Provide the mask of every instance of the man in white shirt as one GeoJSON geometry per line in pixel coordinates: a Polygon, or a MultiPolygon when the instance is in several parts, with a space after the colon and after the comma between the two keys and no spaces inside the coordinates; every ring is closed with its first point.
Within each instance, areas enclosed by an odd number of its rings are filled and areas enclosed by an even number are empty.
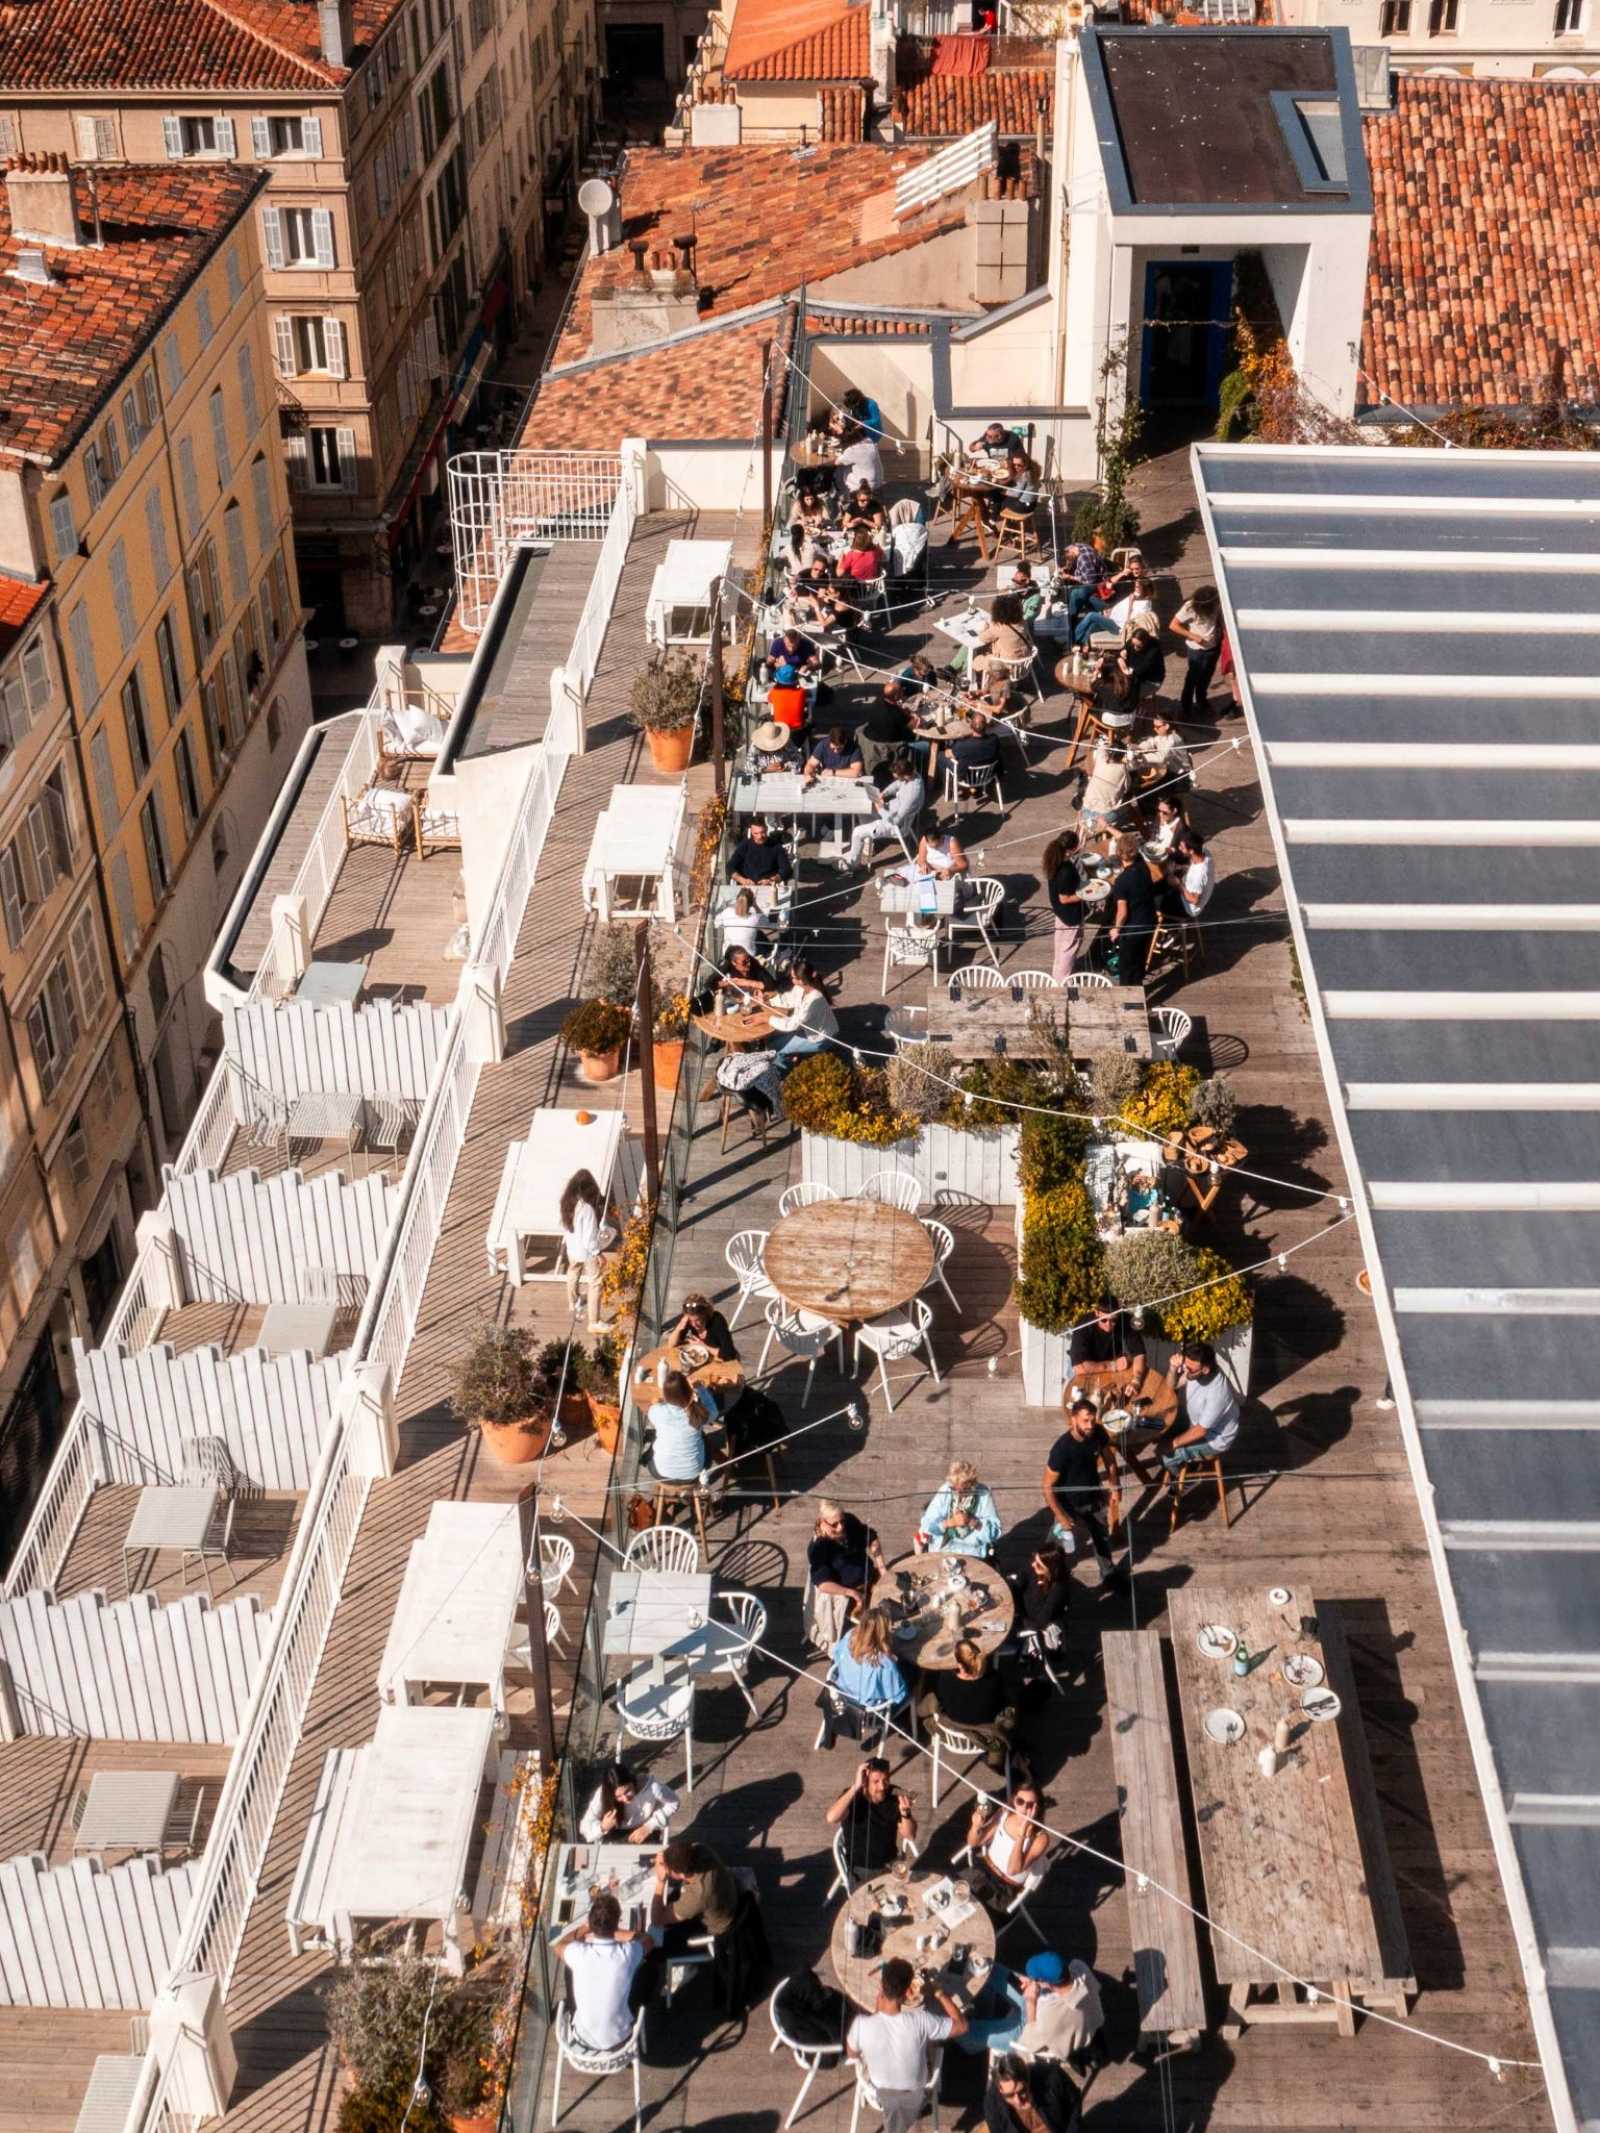
{"type": "Polygon", "coordinates": [[[836,479],[844,495],[852,495],[863,483],[875,493],[882,485],[884,477],[882,460],[877,441],[865,432],[840,451],[836,465],[836,479]]]}
{"type": "Polygon", "coordinates": [[[1162,1434],[1161,1464],[1170,1472],[1191,1463],[1222,1454],[1235,1442],[1241,1422],[1238,1393],[1219,1368],[1213,1347],[1207,1342],[1191,1342],[1176,1352],[1168,1371],[1180,1398],[1179,1421],[1162,1434]]]}
{"type": "Polygon", "coordinates": [[[1188,840],[1190,856],[1181,880],[1180,891],[1184,913],[1189,919],[1198,918],[1211,898],[1215,884],[1215,865],[1206,849],[1203,837],[1199,831],[1191,829],[1188,840]]]}
{"type": "Polygon", "coordinates": [[[913,851],[916,828],[925,804],[925,785],[908,756],[897,756],[893,762],[891,783],[874,800],[875,815],[857,826],[851,836],[847,864],[855,869],[869,864],[873,849],[880,842],[895,842],[913,851]]]}
{"type": "Polygon", "coordinates": [[[923,2113],[929,2076],[928,2047],[965,2034],[968,2020],[958,2004],[935,1985],[926,1989],[942,2012],[904,2006],[914,1975],[910,1962],[893,1957],[882,1964],[875,2013],[855,2017],[846,2035],[846,2054],[862,2065],[882,2110],[884,2133],[908,2133],[923,2113]]]}
{"type": "Polygon", "coordinates": [[[625,2041],[633,2028],[634,2013],[629,2003],[631,1986],[645,1958],[647,1935],[620,1928],[621,1907],[615,1894],[600,1890],[591,1899],[587,1920],[558,1942],[553,1953],[568,1967],[571,1995],[571,2028],[578,2042],[598,2051],[614,2050],[625,2041]]]}

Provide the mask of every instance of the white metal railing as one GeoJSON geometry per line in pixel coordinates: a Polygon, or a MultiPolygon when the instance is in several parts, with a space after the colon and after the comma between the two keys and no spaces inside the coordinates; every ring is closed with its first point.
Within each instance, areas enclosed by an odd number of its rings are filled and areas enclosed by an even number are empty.
{"type": "Polygon", "coordinates": [[[617,454],[509,451],[458,455],[447,463],[447,480],[460,623],[469,630],[481,630],[515,547],[521,545],[602,540],[608,528],[614,498],[623,478],[622,462],[617,454]]]}
{"type": "Polygon", "coordinates": [[[397,1391],[402,1368],[420,1306],[433,1246],[443,1222],[445,1198],[465,1134],[480,1069],[466,1057],[461,1025],[458,1019],[442,1062],[435,1100],[413,1153],[417,1181],[408,1199],[392,1255],[389,1274],[381,1289],[365,1359],[389,1367],[397,1391]]]}
{"type": "Polygon", "coordinates": [[[201,1168],[221,1172],[236,1124],[227,1071],[223,1061],[219,1060],[203,1092],[199,1106],[172,1167],[180,1175],[201,1168]]]}
{"type": "Polygon", "coordinates": [[[968,184],[996,163],[997,124],[992,120],[901,175],[896,183],[894,213],[901,218],[968,184]]]}
{"type": "MultiPolygon", "coordinates": [[[[307,851],[287,893],[305,898],[309,931],[313,935],[332,895],[346,852],[343,800],[355,800],[371,781],[378,765],[381,712],[371,705],[362,713],[334,787],[320,815],[307,851]]],[[[272,995],[276,978],[270,953],[264,953],[251,981],[250,996],[272,995]]]]}

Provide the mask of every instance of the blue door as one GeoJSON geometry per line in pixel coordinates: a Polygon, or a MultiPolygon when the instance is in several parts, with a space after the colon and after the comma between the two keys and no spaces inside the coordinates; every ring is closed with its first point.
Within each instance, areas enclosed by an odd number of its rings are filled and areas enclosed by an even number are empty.
{"type": "Polygon", "coordinates": [[[1218,409],[1220,381],[1231,363],[1233,263],[1182,259],[1147,264],[1140,380],[1140,400],[1148,410],[1192,411],[1196,416],[1213,417],[1218,409]]]}

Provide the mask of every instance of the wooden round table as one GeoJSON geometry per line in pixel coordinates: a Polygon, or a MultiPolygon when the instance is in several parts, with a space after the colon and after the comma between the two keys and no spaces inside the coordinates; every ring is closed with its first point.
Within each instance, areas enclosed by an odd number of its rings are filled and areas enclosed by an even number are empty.
{"type": "Polygon", "coordinates": [[[838,1322],[867,1321],[888,1313],[920,1293],[934,1273],[935,1251],[932,1239],[916,1215],[873,1201],[855,1198],[819,1202],[782,1216],[770,1233],[763,1254],[764,1271],[779,1295],[792,1306],[838,1322]]]}
{"type": "Polygon", "coordinates": [[[902,1666],[913,1662],[931,1670],[954,1670],[954,1644],[965,1637],[986,1654],[997,1650],[1011,1632],[1015,1611],[1012,1594],[1003,1576],[991,1563],[947,1551],[908,1554],[889,1564],[874,1587],[874,1604],[885,1604],[894,1620],[893,1651],[902,1666]],[[963,1620],[956,1629],[945,1621],[946,1604],[953,1598],[960,1606],[963,1620]],[[898,1619],[903,1577],[909,1582],[904,1599],[917,1607],[917,1613],[898,1619]],[[950,1581],[953,1570],[965,1578],[965,1586],[952,1589],[950,1581]]]}
{"type": "Polygon", "coordinates": [[[764,1042],[772,1035],[772,1016],[768,1009],[754,1009],[735,1014],[716,1015],[712,1012],[692,1016],[693,1025],[711,1038],[729,1047],[764,1042]]]}
{"type": "Polygon", "coordinates": [[[952,1927],[928,1911],[926,1896],[948,1878],[937,1874],[912,1872],[903,1882],[886,1870],[858,1887],[836,1914],[830,1942],[830,1962],[839,1987],[856,2006],[869,2012],[876,2007],[880,1961],[901,1957],[918,1969],[941,1971],[937,1981],[951,1997],[969,2003],[976,1998],[994,1963],[995,1928],[985,1908],[969,1896],[970,1912],[952,1927]],[[852,1917],[863,1923],[897,1897],[905,1899],[907,1916],[885,1924],[880,1955],[852,1957],[847,1952],[847,1923],[852,1917]],[[980,1966],[975,1976],[969,1969],[954,1977],[947,1968],[955,1947],[964,1945],[980,1966]],[[927,1932],[938,1933],[937,1945],[919,1949],[917,1940],[927,1932]]]}
{"type": "Polygon", "coordinates": [[[687,1347],[700,1344],[661,1344],[636,1359],[636,1380],[655,1379],[661,1365],[683,1371],[692,1384],[703,1385],[713,1391],[736,1390],[743,1385],[745,1374],[740,1361],[726,1361],[713,1354],[706,1362],[687,1369],[684,1359],[687,1347]]]}

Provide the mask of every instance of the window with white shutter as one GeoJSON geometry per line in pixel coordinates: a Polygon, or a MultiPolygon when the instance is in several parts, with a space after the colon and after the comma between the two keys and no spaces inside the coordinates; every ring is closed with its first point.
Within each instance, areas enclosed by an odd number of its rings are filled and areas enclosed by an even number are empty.
{"type": "Polygon", "coordinates": [[[243,601],[251,590],[242,510],[237,502],[230,502],[224,514],[224,530],[231,590],[234,602],[243,601]]]}
{"type": "Polygon", "coordinates": [[[0,156],[8,156],[18,152],[19,142],[16,119],[11,113],[0,114],[0,156]]]}
{"type": "Polygon", "coordinates": [[[98,444],[92,443],[84,449],[83,460],[91,513],[99,508],[104,499],[105,483],[98,444]]]}
{"type": "Polygon", "coordinates": [[[227,432],[226,410],[222,389],[218,387],[211,392],[209,403],[210,420],[219,487],[225,487],[231,478],[231,447],[227,432]]]}
{"type": "Polygon", "coordinates": [[[383,142],[374,157],[374,178],[377,215],[380,220],[387,218],[392,202],[393,186],[389,145],[383,142]]]}
{"type": "Polygon", "coordinates": [[[251,467],[251,481],[258,545],[262,552],[270,551],[274,543],[275,529],[271,490],[270,472],[265,456],[258,456],[251,467]]]}
{"type": "Polygon", "coordinates": [[[119,820],[121,812],[117,791],[113,761],[106,729],[103,722],[92,734],[90,746],[90,760],[100,818],[101,839],[106,840],[119,820]]]}
{"type": "Polygon", "coordinates": [[[328,374],[338,379],[345,379],[348,374],[346,335],[345,327],[338,317],[328,316],[323,319],[323,336],[328,374]]]}
{"type": "Polygon", "coordinates": [[[399,182],[403,183],[409,176],[414,165],[414,140],[412,115],[409,109],[403,114],[395,136],[399,182]]]}
{"type": "Polygon", "coordinates": [[[214,322],[210,294],[207,288],[202,287],[196,294],[195,312],[200,346],[203,350],[208,345],[214,333],[214,322]]]}
{"type": "Polygon", "coordinates": [[[242,735],[246,722],[243,715],[239,679],[231,646],[224,651],[218,670],[222,685],[226,708],[226,726],[230,749],[237,745],[238,738],[242,735]]]}
{"type": "Polygon", "coordinates": [[[130,457],[137,452],[145,434],[145,427],[142,421],[135,391],[131,389],[122,395],[121,408],[124,431],[126,436],[128,453],[130,457]]]}
{"type": "Polygon", "coordinates": [[[214,120],[214,135],[217,154],[228,159],[236,155],[236,141],[234,124],[231,117],[219,116],[214,120]]]}
{"type": "Polygon", "coordinates": [[[153,484],[145,490],[145,510],[147,541],[157,590],[165,585],[171,573],[171,561],[168,547],[161,493],[153,484]]]}
{"type": "Polygon", "coordinates": [[[416,417],[416,401],[411,353],[407,350],[402,352],[397,368],[397,387],[401,426],[408,438],[416,417]]]}
{"type": "Polygon", "coordinates": [[[202,515],[197,475],[197,467],[192,437],[185,435],[178,440],[177,451],[180,490],[182,498],[186,532],[191,540],[197,536],[202,520],[202,515]]]}
{"type": "Polygon", "coordinates": [[[286,314],[275,314],[272,321],[275,369],[280,377],[290,378],[297,374],[293,318],[286,314]]]}
{"type": "Polygon", "coordinates": [[[41,1266],[29,1219],[23,1216],[15,1225],[7,1240],[6,1249],[7,1265],[18,1315],[25,1315],[30,1306],[39,1283],[41,1266]]]}
{"type": "Polygon", "coordinates": [[[65,489],[52,498],[49,507],[53,542],[58,562],[64,562],[78,555],[80,544],[71,497],[65,489]]]}
{"type": "Polygon", "coordinates": [[[162,120],[165,154],[170,159],[181,159],[185,153],[182,123],[176,115],[165,115],[162,120]]]}
{"type": "Polygon", "coordinates": [[[98,1022],[106,1004],[107,984],[96,932],[92,905],[85,903],[70,928],[68,937],[80,1016],[84,1025],[91,1028],[98,1022]]]}
{"type": "Polygon", "coordinates": [[[183,371],[181,351],[177,330],[174,326],[163,336],[160,346],[160,356],[163,384],[168,400],[174,400],[180,391],[183,380],[183,371]]]}
{"type": "Polygon", "coordinates": [[[91,710],[99,694],[99,684],[89,615],[86,606],[81,603],[73,610],[67,626],[79,698],[79,709],[85,716],[91,710]]]}
{"type": "Polygon", "coordinates": [[[115,610],[124,653],[132,650],[137,633],[135,613],[125,542],[119,538],[110,552],[110,570],[115,610]]]}
{"type": "Polygon", "coordinates": [[[254,115],[251,120],[252,153],[260,160],[271,159],[273,148],[270,123],[265,115],[254,115]]]}
{"type": "Polygon", "coordinates": [[[241,400],[248,433],[252,436],[261,423],[260,406],[255,377],[252,348],[248,340],[240,343],[236,359],[239,378],[241,400]]]}
{"type": "Polygon", "coordinates": [[[340,471],[340,487],[347,492],[354,492],[357,486],[356,438],[354,428],[341,426],[336,429],[336,434],[340,471]]]}
{"type": "Polygon", "coordinates": [[[236,305],[240,302],[243,292],[243,278],[237,246],[230,246],[225,256],[225,278],[230,303],[236,305]]]}
{"type": "Polygon", "coordinates": [[[49,667],[42,639],[36,635],[24,646],[20,661],[20,669],[26,689],[30,721],[42,711],[50,697],[50,682],[49,667]]]}
{"type": "Polygon", "coordinates": [[[138,378],[137,388],[142,425],[146,434],[154,427],[159,411],[158,395],[154,367],[148,363],[138,378]]]}
{"type": "Polygon", "coordinates": [[[286,263],[282,213],[275,207],[264,207],[261,211],[261,225],[264,251],[267,265],[270,269],[282,269],[286,263]]]}
{"type": "Polygon", "coordinates": [[[16,851],[12,845],[0,850],[0,905],[8,941],[13,950],[19,948],[25,939],[31,914],[16,851]]]}
{"type": "Polygon", "coordinates": [[[302,149],[306,157],[320,158],[323,154],[322,122],[320,116],[307,114],[301,121],[302,149]]]}
{"type": "Polygon", "coordinates": [[[124,959],[131,959],[138,946],[139,932],[130,867],[126,852],[119,849],[111,861],[109,876],[124,959]]]}
{"type": "Polygon", "coordinates": [[[318,266],[330,268],[335,265],[333,218],[330,210],[318,209],[312,212],[311,219],[316,262],[318,266]]]}
{"type": "Polygon", "coordinates": [[[209,652],[215,640],[216,630],[213,616],[207,604],[201,574],[198,569],[190,568],[187,573],[187,579],[193,627],[202,655],[209,652]]]}

